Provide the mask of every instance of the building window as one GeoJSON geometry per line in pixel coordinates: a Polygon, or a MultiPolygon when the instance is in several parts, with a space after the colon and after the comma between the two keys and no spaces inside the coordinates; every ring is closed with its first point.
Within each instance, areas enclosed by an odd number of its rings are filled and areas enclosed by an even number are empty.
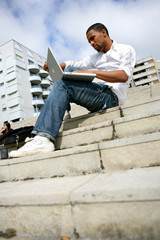
{"type": "Polygon", "coordinates": [[[23,57],[22,57],[18,55],[16,55],[16,59],[23,62],[23,57]]]}
{"type": "Polygon", "coordinates": [[[30,65],[34,64],[34,62],[30,60],[28,60],[28,64],[30,65]]]}
{"type": "Polygon", "coordinates": [[[42,65],[38,65],[39,69],[43,69],[43,66],[42,65]]]}
{"type": "Polygon", "coordinates": [[[12,121],[13,123],[16,122],[20,121],[20,118],[16,118],[18,119],[13,119],[12,121]]]}
{"type": "Polygon", "coordinates": [[[8,110],[6,109],[8,108],[4,107],[2,108],[2,112],[4,112],[8,110]]]}
{"type": "Polygon", "coordinates": [[[1,99],[4,99],[5,97],[5,95],[1,95],[1,99]]]}
{"type": "Polygon", "coordinates": [[[1,84],[0,82],[0,87],[3,86],[4,86],[4,82],[2,82],[1,84]]]}
{"type": "Polygon", "coordinates": [[[40,76],[36,73],[30,73],[30,76],[40,76]]]}

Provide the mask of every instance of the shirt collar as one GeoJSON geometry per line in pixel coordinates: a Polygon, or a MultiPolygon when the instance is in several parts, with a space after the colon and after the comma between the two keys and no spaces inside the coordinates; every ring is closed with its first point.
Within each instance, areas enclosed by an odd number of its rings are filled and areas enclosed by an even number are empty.
{"type": "Polygon", "coordinates": [[[117,50],[117,45],[116,41],[113,41],[113,42],[109,50],[110,51],[108,51],[104,54],[108,55],[111,55],[112,53],[117,51],[118,49],[117,50]]]}
{"type": "Polygon", "coordinates": [[[113,42],[111,46],[110,50],[114,50],[117,51],[117,43],[114,39],[113,42]]]}

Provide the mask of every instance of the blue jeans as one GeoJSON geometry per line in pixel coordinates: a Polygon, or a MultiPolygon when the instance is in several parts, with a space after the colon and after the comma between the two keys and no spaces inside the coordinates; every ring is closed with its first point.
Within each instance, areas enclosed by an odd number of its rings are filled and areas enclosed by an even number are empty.
{"type": "MultiPolygon", "coordinates": [[[[70,104],[72,102],[82,106],[86,108],[91,112],[101,111],[105,109],[114,107],[118,105],[118,100],[115,95],[112,91],[107,85],[99,84],[93,82],[81,81],[73,81],[61,79],[55,82],[42,110],[38,118],[32,133],[38,135],[48,137],[50,140],[55,141],[62,123],[65,112],[70,104]]],[[[65,71],[72,71],[76,69],[72,67],[68,67],[65,71]]]]}

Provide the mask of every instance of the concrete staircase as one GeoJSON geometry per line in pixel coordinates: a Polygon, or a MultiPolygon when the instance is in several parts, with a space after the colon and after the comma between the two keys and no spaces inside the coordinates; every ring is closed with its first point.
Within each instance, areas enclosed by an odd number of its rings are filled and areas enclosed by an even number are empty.
{"type": "MultiPolygon", "coordinates": [[[[65,240],[69,239],[94,240],[115,240],[119,239],[132,240],[160,240],[160,124],[160,84],[155,85],[147,86],[129,89],[128,98],[124,106],[110,109],[102,113],[89,113],[83,108],[73,104],[71,114],[72,118],[64,121],[57,140],[55,152],[16,159],[9,159],[0,161],[0,239],[9,238],[16,240],[65,240]]],[[[35,124],[36,118],[13,124],[12,128],[35,124]]]]}

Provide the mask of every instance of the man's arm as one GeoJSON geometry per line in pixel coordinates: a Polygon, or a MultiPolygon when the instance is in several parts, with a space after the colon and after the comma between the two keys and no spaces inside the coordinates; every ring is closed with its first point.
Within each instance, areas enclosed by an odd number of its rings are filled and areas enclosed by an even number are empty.
{"type": "Polygon", "coordinates": [[[64,62],[60,64],[60,65],[63,71],[65,69],[66,65],[64,62]]]}
{"type": "Polygon", "coordinates": [[[128,77],[124,70],[108,71],[85,71],[81,70],[79,71],[75,71],[73,72],[86,73],[92,73],[96,74],[96,78],[98,78],[107,82],[115,83],[122,82],[124,83],[125,82],[128,80],[128,77]]]}
{"type": "MultiPolygon", "coordinates": [[[[46,60],[43,67],[43,70],[50,72],[49,71],[48,65],[46,60]]],[[[61,63],[60,65],[63,71],[65,68],[66,64],[65,63],[61,63]]]]}
{"type": "MultiPolygon", "coordinates": [[[[98,78],[105,81],[113,83],[122,82],[126,82],[128,79],[128,77],[126,73],[124,73],[126,72],[122,70],[110,71],[93,71],[81,70],[77,70],[79,71],[75,71],[73,72],[86,73],[92,73],[96,74],[96,78],[98,78]]],[[[49,71],[47,63],[47,61],[46,61],[43,68],[45,71],[49,71]]],[[[60,65],[62,69],[63,70],[64,70],[66,65],[65,63],[61,63],[60,65]]]]}
{"type": "MultiPolygon", "coordinates": [[[[119,66],[117,70],[111,71],[105,71],[105,68],[104,71],[87,71],[87,69],[86,70],[76,71],[79,72],[93,73],[96,74],[96,77],[107,82],[116,83],[120,82],[124,83],[129,79],[127,78],[131,78],[134,68],[136,59],[136,55],[134,49],[130,46],[125,48],[122,54],[121,52],[121,61],[119,62],[119,66]]],[[[89,69],[94,69],[94,67],[92,68],[88,68],[89,69]]],[[[94,56],[93,55],[92,60],[94,59],[94,56]]],[[[93,65],[94,65],[95,61],[93,61],[93,65]]],[[[83,69],[83,68],[84,67],[80,68],[83,69]]],[[[91,61],[91,58],[89,58],[90,59],[91,61]]]]}

